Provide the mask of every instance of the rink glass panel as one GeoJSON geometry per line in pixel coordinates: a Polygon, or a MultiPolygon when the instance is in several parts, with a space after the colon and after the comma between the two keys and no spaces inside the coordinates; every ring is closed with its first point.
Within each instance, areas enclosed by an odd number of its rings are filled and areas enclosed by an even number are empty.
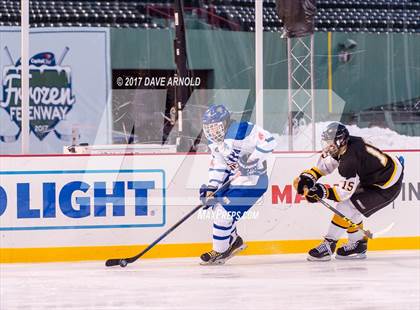
{"type": "MultiPolygon", "coordinates": [[[[175,37],[173,1],[160,1],[154,5],[147,1],[135,3],[116,1],[107,4],[101,2],[97,9],[99,13],[84,20],[79,15],[90,12],[84,2],[76,5],[77,14],[64,4],[61,22],[54,22],[55,7],[50,8],[52,13],[45,11],[41,2],[30,2],[31,18],[30,50],[31,68],[30,153],[62,153],[65,146],[82,143],[92,145],[137,143],[161,145],[176,144],[179,151],[206,151],[201,134],[200,116],[208,105],[214,103],[223,104],[232,110],[234,119],[255,121],[255,13],[252,5],[240,10],[228,7],[217,7],[214,13],[207,3],[185,2],[184,12],[186,35],[188,76],[199,79],[200,83],[181,88],[158,79],[174,77],[176,72],[173,41],[175,37]],[[177,95],[185,91],[182,112],[182,127],[178,121],[177,95]],[[246,98],[236,96],[236,90],[243,90],[246,98]],[[151,83],[145,83],[145,77],[155,80],[151,83]],[[124,78],[120,87],[118,77],[124,78]]],[[[307,118],[309,106],[299,110],[295,105],[289,112],[288,101],[287,39],[281,37],[281,29],[276,26],[272,0],[263,3],[264,15],[263,48],[264,127],[278,136],[280,150],[288,150],[288,116],[292,114],[294,150],[312,150],[312,121],[316,124],[316,137],[326,121],[338,120],[359,128],[378,127],[392,130],[402,135],[420,136],[419,104],[420,92],[419,59],[416,52],[420,49],[418,35],[402,33],[376,33],[314,32],[314,118],[307,118]]],[[[19,15],[14,16],[13,20],[0,26],[2,37],[0,131],[0,154],[20,154],[20,127],[19,100],[13,100],[20,86],[16,73],[19,68],[18,60],[20,56],[19,15]]],[[[306,95],[304,91],[296,95],[298,101],[306,102],[306,95]]],[[[21,1],[10,1],[18,9],[21,1]]],[[[305,72],[296,72],[301,77],[305,72]]]]}

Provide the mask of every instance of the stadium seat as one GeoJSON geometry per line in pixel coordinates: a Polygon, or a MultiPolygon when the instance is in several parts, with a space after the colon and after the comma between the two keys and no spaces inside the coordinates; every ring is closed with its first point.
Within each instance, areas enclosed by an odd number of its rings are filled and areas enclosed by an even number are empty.
{"type": "MultiPolygon", "coordinates": [[[[172,18],[173,12],[172,2],[161,0],[135,1],[131,0],[113,1],[86,0],[82,1],[48,0],[30,0],[31,26],[41,27],[54,25],[58,27],[68,25],[77,26],[99,26],[145,28],[152,29],[162,27],[157,20],[172,18]]],[[[317,0],[316,31],[344,31],[351,32],[355,31],[372,32],[395,32],[418,33],[420,26],[420,0],[317,0]]],[[[185,0],[185,15],[192,15],[194,9],[194,17],[202,19],[213,27],[218,27],[231,30],[254,31],[254,22],[255,14],[254,10],[255,0],[185,0]]],[[[20,0],[0,0],[0,21],[2,26],[12,26],[20,23],[20,0]]],[[[275,0],[264,0],[263,4],[264,26],[264,31],[281,31],[283,25],[281,20],[277,16],[275,0]]],[[[173,24],[167,21],[167,25],[173,24]]]]}

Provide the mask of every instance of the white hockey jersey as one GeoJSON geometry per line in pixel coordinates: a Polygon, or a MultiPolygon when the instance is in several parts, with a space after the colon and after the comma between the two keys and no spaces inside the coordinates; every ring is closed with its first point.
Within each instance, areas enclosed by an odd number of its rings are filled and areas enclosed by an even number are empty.
{"type": "MultiPolygon", "coordinates": [[[[266,169],[264,162],[274,149],[276,145],[275,138],[267,131],[249,122],[233,122],[228,129],[223,142],[219,144],[213,143],[209,144],[212,156],[212,160],[209,169],[209,176],[208,185],[218,187],[225,181],[228,176],[233,174],[238,167],[237,162],[241,156],[248,156],[248,162],[252,162],[258,159],[257,169],[262,172],[266,169]]],[[[258,182],[259,175],[251,175],[249,176],[241,176],[232,182],[232,185],[254,185],[258,182]]]]}

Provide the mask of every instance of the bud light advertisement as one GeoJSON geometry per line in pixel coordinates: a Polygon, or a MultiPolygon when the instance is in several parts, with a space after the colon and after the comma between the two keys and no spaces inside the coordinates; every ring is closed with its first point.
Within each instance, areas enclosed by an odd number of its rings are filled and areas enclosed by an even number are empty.
{"type": "Polygon", "coordinates": [[[137,227],[159,227],[164,225],[166,220],[166,202],[165,171],[160,169],[135,169],[113,170],[99,169],[87,170],[42,170],[20,171],[0,171],[0,218],[1,224],[0,231],[23,230],[52,230],[75,229],[126,228],[137,227]]]}

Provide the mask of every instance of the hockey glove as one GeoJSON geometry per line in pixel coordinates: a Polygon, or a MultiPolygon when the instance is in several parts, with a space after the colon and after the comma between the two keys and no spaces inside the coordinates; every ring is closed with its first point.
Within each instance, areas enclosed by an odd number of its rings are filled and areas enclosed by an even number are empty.
{"type": "Polygon", "coordinates": [[[297,186],[297,193],[301,195],[305,194],[304,193],[304,190],[305,188],[310,189],[314,186],[317,180],[317,178],[312,174],[308,171],[303,171],[299,176],[297,186]]]}
{"type": "Polygon", "coordinates": [[[328,198],[328,191],[325,185],[318,183],[315,184],[315,185],[306,192],[305,197],[308,202],[313,203],[319,202],[319,200],[326,198],[328,198]]]}
{"type": "Polygon", "coordinates": [[[257,167],[258,163],[259,160],[257,159],[250,161],[248,161],[248,157],[250,156],[245,155],[241,157],[240,156],[238,163],[239,167],[239,171],[243,177],[244,176],[255,175],[260,174],[257,167]]]}
{"type": "Polygon", "coordinates": [[[213,195],[217,188],[213,186],[209,186],[204,184],[202,184],[199,190],[200,195],[200,199],[203,205],[205,206],[204,209],[207,209],[215,204],[217,200],[213,195]]]}

